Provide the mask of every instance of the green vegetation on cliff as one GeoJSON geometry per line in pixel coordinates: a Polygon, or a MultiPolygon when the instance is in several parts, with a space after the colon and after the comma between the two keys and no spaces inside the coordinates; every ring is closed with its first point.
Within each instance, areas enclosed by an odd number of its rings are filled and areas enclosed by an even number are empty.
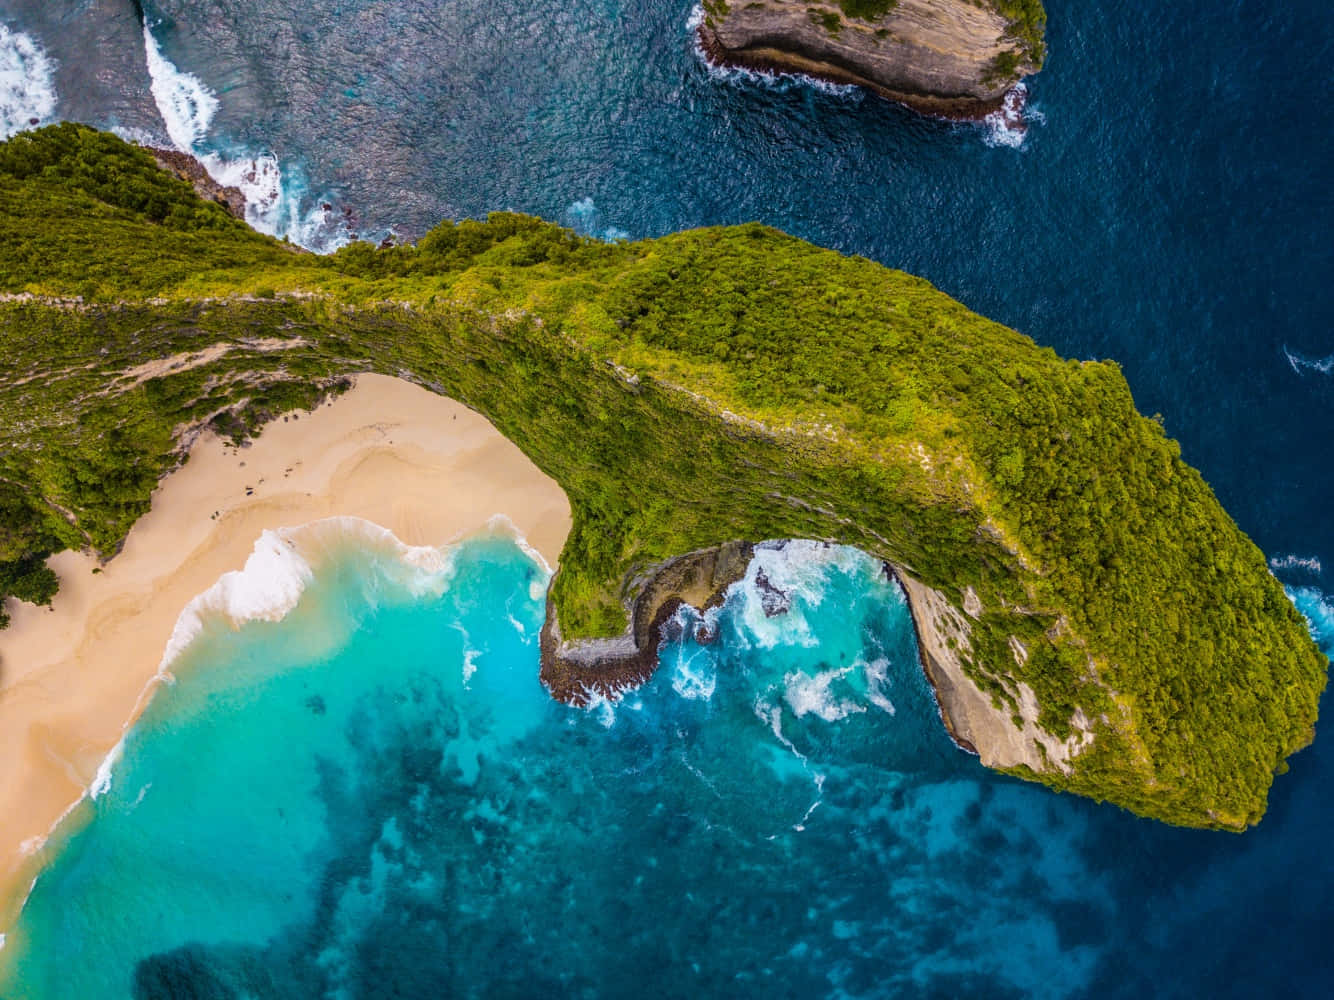
{"type": "MultiPolygon", "coordinates": [[[[1045,59],[1045,40],[1046,14],[1042,0],[988,0],[990,6],[1009,21],[1008,35],[1018,43],[1018,51],[1003,54],[994,70],[997,80],[1012,75],[1021,61],[1028,63],[1033,71],[1040,69],[1045,59]]],[[[847,17],[870,21],[880,20],[897,7],[899,0],[835,0],[847,17]]],[[[830,31],[837,31],[837,17],[830,31]]]]}
{"type": "Polygon", "coordinates": [[[1009,34],[1019,42],[1022,52],[1035,71],[1042,67],[1046,55],[1045,42],[1046,14],[1042,0],[991,0],[995,9],[1009,20],[1009,34]]]}
{"type": "Polygon", "coordinates": [[[117,139],[65,124],[0,145],[0,470],[0,587],[29,600],[50,597],[41,557],[67,546],[114,552],[192,432],[205,424],[236,436],[344,386],[348,375],[371,370],[411,379],[479,410],[567,491],[575,520],[551,594],[566,638],[618,634],[637,579],[674,555],[727,541],[810,536],[852,544],[895,563],[957,603],[968,586],[981,598],[968,672],[1010,712],[1013,681],[1037,693],[1043,728],[1064,738],[1080,709],[1096,736],[1067,774],[1025,775],[1175,823],[1239,829],[1260,819],[1275,768],[1310,740],[1326,665],[1256,547],[1242,534],[1156,422],[1141,417],[1115,364],[1067,361],[1019,334],[975,315],[915,277],[817,248],[760,225],[694,231],[634,244],[600,244],[523,215],[440,225],[414,247],[351,246],[328,258],[305,254],[252,232],[117,139]],[[1029,651],[1023,663],[1011,652],[1011,636],[1029,651]]]}

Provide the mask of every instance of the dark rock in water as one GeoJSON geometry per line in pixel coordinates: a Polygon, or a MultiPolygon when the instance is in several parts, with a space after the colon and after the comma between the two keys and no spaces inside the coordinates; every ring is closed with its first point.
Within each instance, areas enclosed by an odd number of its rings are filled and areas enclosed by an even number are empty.
{"type": "Polygon", "coordinates": [[[679,616],[674,616],[665,620],[659,629],[659,642],[676,643],[683,637],[685,631],[683,622],[679,616]]]}
{"type": "Polygon", "coordinates": [[[761,568],[756,574],[756,588],[760,595],[762,608],[766,616],[770,618],[786,614],[790,609],[791,604],[790,595],[773,585],[761,568]]]}
{"type": "Polygon", "coordinates": [[[220,205],[236,218],[245,220],[247,202],[244,193],[237,187],[222,185],[215,181],[200,161],[191,155],[179,151],[145,147],[153,156],[160,167],[173,173],[179,178],[190,183],[201,198],[212,201],[220,205]]]}
{"type": "Polygon", "coordinates": [[[322,716],[326,714],[327,708],[325,701],[320,695],[314,695],[306,700],[305,705],[315,716],[322,716]]]}
{"type": "Polygon", "coordinates": [[[719,637],[719,630],[716,624],[712,624],[706,621],[701,621],[696,627],[694,635],[695,640],[698,644],[707,646],[716,642],[719,637]]]}
{"type": "Polygon", "coordinates": [[[635,585],[640,592],[631,609],[630,630],[618,638],[563,641],[553,601],[548,600],[546,620],[541,633],[541,680],[553,697],[568,704],[584,706],[596,695],[616,699],[626,690],[646,682],[658,667],[658,649],[667,629],[681,627],[675,613],[685,604],[702,611],[721,605],[730,586],[744,578],[755,548],[748,542],[730,542],[665,561],[647,572],[635,585]]]}

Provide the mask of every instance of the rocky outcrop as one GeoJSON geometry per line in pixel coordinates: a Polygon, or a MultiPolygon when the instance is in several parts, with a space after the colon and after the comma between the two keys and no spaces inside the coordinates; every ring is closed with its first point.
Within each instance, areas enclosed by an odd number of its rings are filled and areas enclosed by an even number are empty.
{"type": "MultiPolygon", "coordinates": [[[[963,660],[972,658],[970,623],[984,611],[979,597],[971,587],[962,590],[958,608],[943,592],[925,586],[899,567],[885,563],[886,574],[897,580],[904,592],[914,624],[922,667],[934,691],[943,723],[955,742],[993,768],[1027,767],[1038,773],[1049,771],[1071,772],[1070,760],[1092,742],[1091,727],[1081,713],[1071,720],[1074,736],[1063,742],[1037,725],[1040,707],[1032,689],[1002,672],[991,674],[1006,694],[1004,700],[985,691],[967,674],[963,660]]],[[[663,639],[674,639],[668,627],[683,604],[702,611],[722,603],[730,586],[745,578],[756,546],[735,541],[715,548],[696,551],[652,568],[630,584],[634,599],[629,630],[616,638],[564,641],[553,601],[548,600],[547,616],[541,635],[541,681],[558,701],[583,706],[600,698],[612,700],[649,680],[659,665],[659,648],[663,639]]],[[[754,581],[766,616],[781,615],[789,610],[790,596],[773,586],[761,570],[754,581]]],[[[1021,642],[1012,636],[1009,648],[1020,667],[1029,655],[1021,642]]],[[[696,640],[707,643],[716,636],[701,633],[696,640]]]]}
{"type": "Polygon", "coordinates": [[[218,184],[198,159],[186,153],[149,147],[148,152],[152,154],[159,166],[191,184],[201,198],[219,204],[235,217],[242,220],[246,218],[246,198],[240,188],[218,184]]]}
{"type": "MultiPolygon", "coordinates": [[[[1002,674],[995,677],[1013,704],[1013,709],[983,690],[965,671],[963,658],[971,654],[969,617],[977,617],[982,609],[977,595],[970,589],[963,594],[963,611],[955,607],[943,593],[919,582],[897,567],[890,567],[906,596],[917,635],[921,664],[936,694],[942,720],[957,744],[977,754],[985,766],[996,768],[1026,766],[1038,773],[1053,770],[1070,773],[1070,759],[1093,741],[1088,722],[1079,712],[1071,722],[1074,735],[1064,743],[1037,725],[1040,707],[1031,687],[1002,674]]],[[[1010,649],[1020,666],[1028,655],[1019,639],[1011,637],[1010,649]]]]}
{"type": "Polygon", "coordinates": [[[612,699],[650,679],[658,665],[658,650],[666,626],[683,604],[702,610],[720,605],[729,587],[744,578],[755,547],[746,542],[731,542],[718,547],[693,552],[652,568],[631,584],[631,591],[638,594],[631,607],[631,624],[626,633],[612,639],[563,640],[553,601],[548,599],[546,620],[541,635],[541,681],[558,701],[582,706],[600,697],[612,699]]]}
{"type": "Polygon", "coordinates": [[[990,3],[971,0],[902,0],[888,4],[840,2],[836,0],[716,0],[707,4],[698,31],[702,47],[714,63],[760,70],[802,73],[837,83],[858,85],[926,113],[948,117],[974,118],[1002,108],[1006,92],[1019,80],[1038,68],[1025,43],[1015,37],[1012,23],[990,3]],[[865,13],[888,5],[884,14],[865,13]]]}

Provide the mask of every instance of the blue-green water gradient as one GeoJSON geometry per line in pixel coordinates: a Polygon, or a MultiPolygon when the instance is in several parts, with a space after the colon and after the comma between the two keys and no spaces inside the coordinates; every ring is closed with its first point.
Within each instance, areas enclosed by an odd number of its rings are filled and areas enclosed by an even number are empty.
{"type": "MultiPolygon", "coordinates": [[[[578,710],[553,702],[535,679],[545,573],[508,539],[467,542],[444,571],[424,574],[351,543],[327,563],[284,622],[205,628],[128,738],[110,785],[49,847],[51,861],[0,958],[2,995],[29,998],[569,996],[998,996],[1265,995],[1279,985],[1303,995],[1330,971],[1323,912],[1329,873],[1323,830],[1305,825],[1326,806],[1311,782],[1280,781],[1270,818],[1246,837],[1180,831],[990,773],[949,743],[918,665],[907,608],[877,563],[851,550],[800,542],[759,551],[750,576],[710,618],[718,640],[701,646],[689,611],[654,680],[619,703],[578,710]],[[753,583],[757,569],[790,598],[785,612],[753,583]]],[[[1312,592],[1297,595],[1326,645],[1334,644],[1334,613],[1312,592]]],[[[1297,775],[1327,766],[1320,746],[1293,761],[1297,775]]]]}

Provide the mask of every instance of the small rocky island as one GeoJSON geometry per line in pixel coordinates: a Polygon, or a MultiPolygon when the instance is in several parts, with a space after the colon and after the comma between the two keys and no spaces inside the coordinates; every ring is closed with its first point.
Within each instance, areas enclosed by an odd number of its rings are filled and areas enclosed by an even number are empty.
{"type": "Polygon", "coordinates": [[[718,0],[706,0],[697,33],[705,53],[716,64],[759,70],[800,73],[836,83],[858,85],[927,114],[953,118],[977,118],[1003,107],[1005,96],[1017,82],[1041,68],[1044,55],[1045,12],[1039,0],[718,0]]]}

